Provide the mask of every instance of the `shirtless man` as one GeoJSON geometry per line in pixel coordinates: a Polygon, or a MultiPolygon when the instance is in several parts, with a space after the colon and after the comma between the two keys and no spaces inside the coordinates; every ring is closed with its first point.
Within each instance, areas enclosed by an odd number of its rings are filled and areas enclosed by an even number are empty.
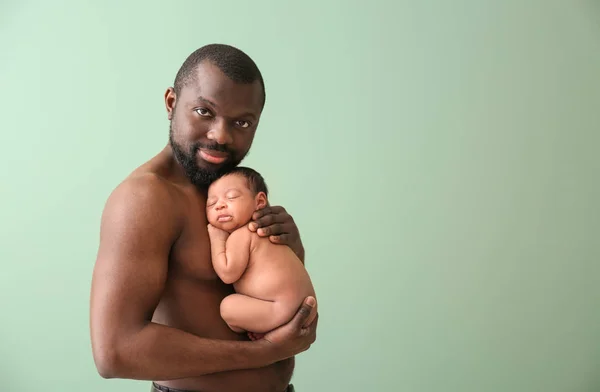
{"type": "MultiPolygon", "coordinates": [[[[106,378],[122,378],[153,381],[152,390],[174,389],[207,392],[281,392],[292,389],[289,385],[294,366],[294,356],[308,349],[315,340],[318,320],[314,297],[307,297],[291,321],[265,335],[264,339],[251,341],[243,334],[234,333],[220,317],[220,302],[235,291],[219,279],[212,266],[205,205],[207,186],[225,171],[237,166],[249,151],[265,100],[264,84],[260,72],[252,60],[241,51],[226,45],[209,45],[191,53],[177,74],[173,88],[166,90],[165,102],[170,124],[169,142],[163,150],[128,176],[112,193],[108,199],[102,216],[100,242],[92,283],[90,310],[90,328],[94,360],[100,375],[106,378]]],[[[303,261],[304,253],[298,230],[292,219],[282,207],[267,207],[254,214],[252,228],[273,242],[290,246],[303,261]]]]}

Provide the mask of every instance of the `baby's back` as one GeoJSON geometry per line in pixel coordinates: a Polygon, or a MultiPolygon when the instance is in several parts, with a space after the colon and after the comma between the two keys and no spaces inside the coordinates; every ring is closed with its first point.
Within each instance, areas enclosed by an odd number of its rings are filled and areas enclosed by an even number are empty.
{"type": "Polygon", "coordinates": [[[246,270],[242,276],[234,285],[236,292],[263,300],[292,302],[300,304],[308,295],[315,296],[314,288],[307,272],[301,261],[288,246],[271,243],[269,239],[260,237],[256,234],[246,229],[246,235],[251,236],[249,262],[246,270]]]}

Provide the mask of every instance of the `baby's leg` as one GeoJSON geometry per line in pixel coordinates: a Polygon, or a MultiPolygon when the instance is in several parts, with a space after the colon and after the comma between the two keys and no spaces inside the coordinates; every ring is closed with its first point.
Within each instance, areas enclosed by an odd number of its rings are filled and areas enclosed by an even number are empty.
{"type": "Polygon", "coordinates": [[[230,295],[223,299],[220,308],[221,316],[233,331],[240,332],[248,331],[258,333],[265,333],[270,331],[281,325],[287,321],[282,315],[282,311],[280,303],[262,300],[236,293],[230,295]]]}

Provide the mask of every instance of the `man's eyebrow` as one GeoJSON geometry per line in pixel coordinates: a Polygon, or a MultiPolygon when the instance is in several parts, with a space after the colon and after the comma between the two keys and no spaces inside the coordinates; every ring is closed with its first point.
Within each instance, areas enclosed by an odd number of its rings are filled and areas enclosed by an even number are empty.
{"type": "Polygon", "coordinates": [[[251,112],[247,112],[245,113],[241,114],[243,115],[238,116],[238,118],[251,117],[252,117],[253,120],[257,120],[255,119],[257,118],[255,114],[251,112]]]}
{"type": "Polygon", "coordinates": [[[214,107],[219,107],[214,102],[208,99],[201,96],[200,95],[197,99],[198,102],[202,102],[207,103],[213,106],[214,107]]]}

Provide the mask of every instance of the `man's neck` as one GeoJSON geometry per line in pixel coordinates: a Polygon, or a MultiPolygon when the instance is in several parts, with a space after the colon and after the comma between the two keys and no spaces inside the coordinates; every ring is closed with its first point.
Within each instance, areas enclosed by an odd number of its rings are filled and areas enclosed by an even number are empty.
{"type": "Polygon", "coordinates": [[[168,163],[167,168],[168,174],[168,178],[173,182],[187,188],[194,188],[200,193],[206,196],[208,186],[204,187],[193,184],[190,180],[182,166],[176,157],[170,144],[167,144],[163,150],[160,153],[168,163]]]}
{"type": "Polygon", "coordinates": [[[171,181],[175,183],[183,185],[191,186],[193,185],[181,165],[178,161],[171,147],[168,143],[164,148],[159,154],[165,164],[165,176],[171,181]]]}

